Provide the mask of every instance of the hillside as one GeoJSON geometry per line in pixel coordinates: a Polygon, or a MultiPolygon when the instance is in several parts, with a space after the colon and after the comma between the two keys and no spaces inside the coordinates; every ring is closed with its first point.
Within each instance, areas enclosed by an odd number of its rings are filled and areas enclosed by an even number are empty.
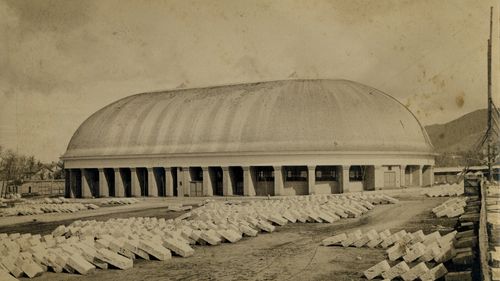
{"type": "Polygon", "coordinates": [[[471,149],[485,132],[487,124],[487,109],[480,109],[464,115],[459,118],[444,124],[438,124],[426,126],[425,128],[437,152],[454,152],[467,151],[471,149]]]}

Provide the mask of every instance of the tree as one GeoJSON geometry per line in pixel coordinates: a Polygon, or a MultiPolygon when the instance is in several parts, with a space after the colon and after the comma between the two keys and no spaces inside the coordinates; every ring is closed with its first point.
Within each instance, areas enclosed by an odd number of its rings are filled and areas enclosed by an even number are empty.
{"type": "Polygon", "coordinates": [[[64,179],[65,177],[64,162],[61,160],[59,160],[55,165],[55,167],[53,177],[55,179],[64,179]]]}

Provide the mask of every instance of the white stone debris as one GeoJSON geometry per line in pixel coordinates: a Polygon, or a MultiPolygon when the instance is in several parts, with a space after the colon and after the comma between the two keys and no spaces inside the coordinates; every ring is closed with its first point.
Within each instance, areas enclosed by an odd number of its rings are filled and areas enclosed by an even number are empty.
{"type": "Polygon", "coordinates": [[[440,205],[432,209],[432,212],[438,217],[446,217],[450,218],[457,217],[465,213],[465,208],[467,200],[467,197],[457,197],[448,200],[440,205]]]}
{"type": "MultiPolygon", "coordinates": [[[[374,208],[374,204],[383,204],[398,203],[396,199],[385,195],[340,194],[336,195],[317,195],[294,197],[288,197],[270,200],[254,200],[236,203],[231,201],[207,200],[199,208],[191,210],[192,206],[183,206],[179,204],[169,204],[169,210],[190,211],[175,219],[148,217],[114,218],[107,221],[85,220],[76,220],[69,225],[61,225],[54,229],[51,234],[42,236],[26,233],[0,234],[0,280],[14,280],[18,277],[27,276],[31,278],[39,275],[46,271],[91,274],[96,268],[105,269],[112,267],[125,270],[133,267],[134,260],[139,258],[144,259],[169,260],[173,254],[182,257],[188,257],[194,254],[193,244],[208,245],[218,245],[225,242],[236,243],[245,236],[254,237],[260,232],[273,232],[278,227],[291,223],[331,223],[347,217],[358,217],[374,208]],[[1,278],[7,274],[8,278],[1,278]]],[[[44,200],[41,204],[30,204],[39,207],[43,206],[48,210],[68,211],[97,208],[94,204],[69,203],[62,201],[55,203],[51,200],[44,200]]],[[[359,232],[351,236],[351,244],[359,247],[380,242],[391,234],[387,231],[379,233],[373,230],[363,235],[359,232]]],[[[121,198],[106,200],[111,205],[132,204],[137,199],[121,198]]],[[[341,236],[323,244],[344,242],[345,238],[341,236]]]]}
{"type": "Polygon", "coordinates": [[[429,197],[443,197],[460,196],[464,194],[464,186],[462,181],[461,183],[449,184],[445,184],[441,185],[433,186],[423,191],[422,193],[429,197]]]}

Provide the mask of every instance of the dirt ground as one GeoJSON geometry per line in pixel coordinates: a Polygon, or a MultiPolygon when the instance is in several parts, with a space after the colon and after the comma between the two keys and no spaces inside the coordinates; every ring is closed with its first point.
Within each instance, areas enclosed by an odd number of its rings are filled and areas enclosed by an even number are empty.
{"type": "MultiPolygon", "coordinates": [[[[270,234],[261,233],[256,238],[246,238],[235,244],[224,244],[220,246],[195,246],[195,255],[188,258],[175,257],[167,261],[152,261],[136,260],[132,269],[124,271],[118,270],[99,270],[87,276],[68,274],[45,273],[35,279],[40,281],[51,280],[105,280],[109,281],[144,280],[150,281],[163,280],[338,280],[367,280],[361,276],[363,271],[384,259],[384,250],[380,249],[359,248],[325,247],[319,245],[321,240],[329,236],[358,229],[366,230],[373,229],[380,231],[387,228],[394,232],[403,229],[410,231],[423,229],[425,233],[436,230],[444,230],[454,226],[456,220],[434,218],[430,210],[448,198],[433,198],[404,196],[397,205],[380,205],[367,214],[359,218],[342,220],[332,224],[289,224],[270,234]]],[[[118,214],[121,216],[156,216],[167,217],[173,215],[162,208],[118,214]]],[[[37,226],[43,232],[48,230],[49,226],[37,226]]],[[[117,214],[99,216],[97,219],[104,219],[117,214]]]]}

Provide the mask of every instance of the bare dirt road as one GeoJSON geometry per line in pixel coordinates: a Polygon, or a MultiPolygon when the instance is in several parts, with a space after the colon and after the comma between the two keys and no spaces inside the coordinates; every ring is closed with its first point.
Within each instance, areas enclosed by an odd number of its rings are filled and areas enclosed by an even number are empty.
{"type": "Polygon", "coordinates": [[[359,218],[342,220],[333,224],[290,224],[279,228],[272,234],[261,234],[254,238],[245,238],[236,244],[224,244],[220,246],[197,246],[194,257],[185,258],[175,257],[167,261],[150,261],[136,260],[132,269],[124,271],[116,270],[99,270],[87,276],[75,275],[64,273],[60,274],[46,273],[35,279],[40,281],[53,280],[77,280],[81,281],[98,280],[116,281],[137,280],[157,281],[162,280],[337,280],[367,280],[362,277],[363,271],[385,258],[383,249],[328,247],[319,246],[320,241],[329,236],[343,232],[349,232],[359,228],[365,230],[374,228],[379,231],[387,228],[394,231],[405,229],[412,232],[422,228],[426,233],[445,227],[453,227],[455,220],[433,218],[430,209],[447,200],[443,198],[426,198],[420,196],[416,198],[405,197],[396,205],[380,205],[367,214],[359,218]]]}

